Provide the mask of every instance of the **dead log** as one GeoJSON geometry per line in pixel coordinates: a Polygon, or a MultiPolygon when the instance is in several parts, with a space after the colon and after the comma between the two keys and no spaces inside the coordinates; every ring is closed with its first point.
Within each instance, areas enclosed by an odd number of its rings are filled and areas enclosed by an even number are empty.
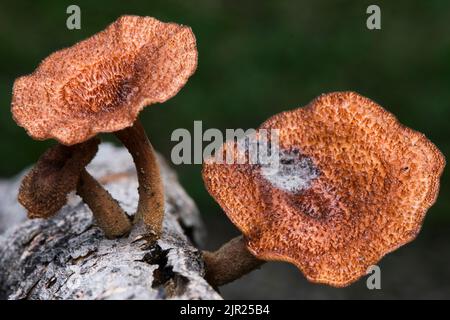
{"type": "MultiPolygon", "coordinates": [[[[69,195],[67,205],[54,217],[48,220],[27,220],[25,210],[16,202],[17,193],[23,173],[12,179],[0,181],[0,299],[221,299],[220,295],[204,280],[204,265],[199,252],[195,246],[201,241],[203,226],[195,204],[180,185],[173,171],[160,159],[166,195],[166,208],[163,237],[154,244],[147,240],[142,228],[135,228],[128,237],[108,241],[96,224],[89,209],[75,193],[69,195]]],[[[131,157],[125,149],[115,147],[110,144],[102,144],[96,157],[88,167],[88,171],[103,184],[127,212],[131,213],[135,211],[138,200],[136,175],[131,157]]]]}

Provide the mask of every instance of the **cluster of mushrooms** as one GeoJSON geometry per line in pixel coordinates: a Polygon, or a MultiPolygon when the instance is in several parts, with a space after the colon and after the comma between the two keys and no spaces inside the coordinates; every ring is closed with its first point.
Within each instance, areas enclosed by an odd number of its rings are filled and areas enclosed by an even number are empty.
{"type": "MultiPolygon", "coordinates": [[[[203,252],[207,280],[216,287],[235,280],[269,260],[286,261],[296,265],[310,281],[338,287],[346,286],[363,276],[369,266],[378,262],[384,255],[413,240],[419,231],[427,210],[436,201],[445,160],[438,148],[423,135],[400,124],[393,115],[374,102],[353,92],[337,92],[319,96],[305,107],[275,115],[261,125],[259,129],[279,129],[280,164],[276,171],[269,174],[264,166],[256,164],[226,164],[213,157],[205,160],[202,174],[207,189],[242,234],[214,252],[203,252]]],[[[155,153],[137,116],[145,106],[166,101],[172,97],[182,88],[197,67],[196,41],[191,28],[173,23],[164,23],[149,17],[123,16],[101,32],[69,48],[58,51],[47,57],[31,75],[18,78],[14,83],[12,105],[13,118],[35,140],[54,139],[59,142],[44,153],[23,180],[18,196],[19,202],[27,209],[29,218],[48,218],[57,213],[66,203],[68,193],[75,191],[91,209],[97,224],[108,238],[126,236],[135,225],[144,226],[154,241],[161,237],[164,214],[164,192],[155,153]],[[139,185],[139,201],[133,220],[102,185],[85,168],[95,155],[100,141],[96,134],[113,132],[129,151],[135,162],[139,185]]],[[[241,151],[234,141],[227,141],[220,151],[236,156],[241,151]]]]}

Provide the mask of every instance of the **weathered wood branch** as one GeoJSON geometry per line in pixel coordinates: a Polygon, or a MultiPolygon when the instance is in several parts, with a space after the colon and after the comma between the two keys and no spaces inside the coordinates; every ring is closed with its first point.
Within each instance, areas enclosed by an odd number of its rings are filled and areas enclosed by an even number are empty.
{"type": "MultiPolygon", "coordinates": [[[[146,238],[143,230],[138,225],[133,229],[129,237],[113,240],[106,239],[96,224],[89,209],[75,193],[69,195],[67,205],[54,217],[48,220],[27,220],[25,211],[17,202],[16,197],[22,174],[10,180],[0,182],[0,299],[220,299],[219,294],[210,287],[203,277],[205,272],[201,255],[194,245],[201,241],[203,228],[196,206],[179,184],[173,171],[160,158],[161,168],[166,196],[166,208],[162,239],[152,245],[146,238]]],[[[138,201],[137,181],[131,157],[125,149],[114,147],[110,144],[102,144],[97,156],[87,168],[90,173],[102,183],[128,213],[135,212],[138,201]]]]}

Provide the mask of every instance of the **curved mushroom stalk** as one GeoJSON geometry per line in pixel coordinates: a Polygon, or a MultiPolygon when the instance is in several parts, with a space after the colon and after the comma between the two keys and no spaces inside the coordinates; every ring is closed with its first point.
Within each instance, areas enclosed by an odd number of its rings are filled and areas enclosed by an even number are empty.
{"type": "Polygon", "coordinates": [[[248,251],[245,241],[244,236],[239,236],[224,244],[221,248],[214,252],[203,251],[203,257],[206,267],[206,279],[212,286],[217,287],[229,283],[258,268],[265,263],[265,261],[258,259],[248,251]]]}
{"type": "Polygon", "coordinates": [[[120,206],[102,186],[85,170],[85,166],[92,160],[98,150],[99,139],[91,139],[85,142],[71,146],[66,146],[58,144],[48,149],[39,159],[34,167],[24,178],[19,191],[18,200],[27,210],[29,218],[47,218],[57,213],[67,203],[67,194],[75,189],[92,211],[99,226],[104,231],[106,238],[114,238],[128,233],[131,228],[131,223],[127,215],[120,206]]]}
{"type": "Polygon", "coordinates": [[[164,191],[158,163],[155,152],[148,139],[142,124],[137,119],[132,126],[117,132],[115,134],[129,151],[132,156],[136,166],[139,185],[139,201],[134,220],[135,224],[141,221],[149,227],[156,237],[159,238],[161,234],[164,215],[164,191]]]}
{"type": "Polygon", "coordinates": [[[103,230],[107,238],[114,238],[122,236],[128,233],[131,228],[131,222],[128,216],[118,203],[103,186],[84,169],[81,172],[79,181],[76,189],[77,193],[89,207],[91,210],[99,227],[103,230]]]}

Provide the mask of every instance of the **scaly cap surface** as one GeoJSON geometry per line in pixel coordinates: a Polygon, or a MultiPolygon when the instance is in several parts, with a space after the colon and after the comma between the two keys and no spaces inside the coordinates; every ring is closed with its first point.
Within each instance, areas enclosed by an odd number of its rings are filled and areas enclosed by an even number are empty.
{"type": "MultiPolygon", "coordinates": [[[[413,240],[419,232],[427,210],[435,202],[439,188],[439,179],[446,162],[439,149],[423,135],[400,124],[393,115],[374,102],[353,92],[337,92],[319,96],[305,107],[275,115],[262,124],[261,129],[279,129],[280,165],[274,174],[263,165],[241,164],[217,164],[213,157],[206,161],[203,168],[203,176],[206,187],[231,220],[245,235],[249,250],[257,257],[264,260],[280,260],[295,264],[310,281],[328,284],[339,287],[348,285],[364,275],[369,266],[377,263],[384,255],[413,240]]],[[[222,147],[225,152],[239,153],[235,143],[228,142],[222,147]]]]}
{"type": "Polygon", "coordinates": [[[71,47],[56,52],[47,57],[31,75],[20,77],[14,83],[12,103],[12,111],[15,121],[24,128],[31,137],[38,140],[53,138],[66,145],[71,145],[85,141],[101,132],[113,132],[131,126],[142,109],[147,105],[166,101],[177,93],[184,85],[195,70],[197,65],[196,41],[191,28],[172,23],[164,23],[150,17],[122,16],[103,31],[71,47]]]}

